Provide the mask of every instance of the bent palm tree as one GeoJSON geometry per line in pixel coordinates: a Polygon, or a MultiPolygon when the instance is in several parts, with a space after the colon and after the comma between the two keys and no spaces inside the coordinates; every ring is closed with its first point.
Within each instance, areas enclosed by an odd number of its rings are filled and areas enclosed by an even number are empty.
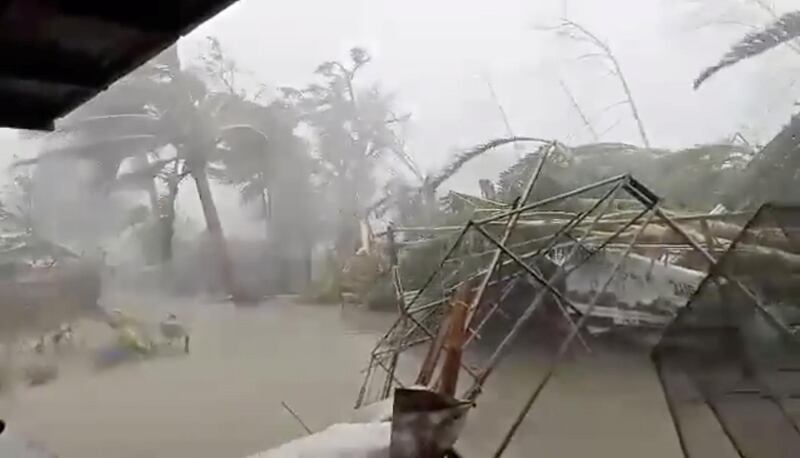
{"type": "Polygon", "coordinates": [[[763,29],[746,35],[743,39],[736,43],[723,57],[717,64],[705,69],[694,82],[694,89],[698,88],[710,77],[722,69],[733,65],[741,61],[758,55],[781,44],[786,43],[800,36],[800,11],[793,11],[780,16],[777,20],[763,29]]]}
{"type": "MultiPolygon", "coordinates": [[[[111,186],[141,184],[148,189],[153,212],[164,216],[161,221],[171,226],[174,215],[174,201],[178,185],[183,177],[190,175],[195,182],[211,242],[215,249],[223,283],[227,292],[236,300],[243,298],[233,275],[232,263],[206,172],[208,164],[219,160],[230,151],[230,147],[242,133],[257,130],[245,124],[224,125],[244,102],[238,95],[212,92],[197,75],[182,68],[176,47],[172,47],[107,93],[77,112],[60,126],[59,132],[66,135],[66,145],[42,153],[39,158],[25,163],[34,163],[48,157],[75,157],[90,160],[96,165],[95,185],[108,190],[111,186]],[[169,194],[161,209],[152,180],[157,177],[165,177],[169,194]],[[119,175],[120,166],[127,158],[140,158],[139,167],[130,174],[119,175]],[[169,146],[175,154],[167,158],[157,159],[169,146]]],[[[165,249],[172,233],[172,227],[165,231],[165,249]]]]}
{"type": "Polygon", "coordinates": [[[333,61],[323,62],[315,71],[321,78],[321,84],[312,84],[300,90],[284,88],[284,97],[295,102],[304,122],[312,129],[314,139],[313,143],[319,166],[316,176],[323,191],[321,197],[327,200],[320,208],[323,218],[332,228],[337,254],[343,259],[353,254],[358,247],[359,222],[370,210],[369,203],[375,195],[377,182],[376,169],[383,160],[397,161],[420,178],[413,161],[404,151],[402,140],[392,127],[405,118],[396,116],[391,109],[393,99],[375,86],[366,88],[357,83],[358,77],[372,58],[363,48],[352,48],[348,62],[333,61]]]}
{"type": "MultiPolygon", "coordinates": [[[[754,207],[765,201],[787,199],[787,190],[795,189],[797,180],[796,171],[800,165],[800,114],[796,114],[784,128],[766,145],[762,149],[748,165],[744,179],[737,190],[746,191],[747,201],[746,206],[754,207]]],[[[765,28],[747,35],[732,47],[717,64],[704,70],[694,82],[695,89],[720,70],[733,65],[741,61],[758,55],[781,44],[787,43],[800,36],[800,10],[784,14],[765,28]]],[[[794,195],[789,198],[794,201],[794,195]]]]}

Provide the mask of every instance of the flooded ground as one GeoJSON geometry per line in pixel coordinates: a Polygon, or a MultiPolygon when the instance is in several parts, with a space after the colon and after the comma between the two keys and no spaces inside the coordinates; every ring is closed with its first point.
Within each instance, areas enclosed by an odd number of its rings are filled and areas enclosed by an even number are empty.
{"type": "MultiPolygon", "coordinates": [[[[181,303],[152,299],[125,304],[119,297],[116,302],[154,320],[171,310],[190,323],[192,334],[192,354],[170,356],[129,364],[94,375],[78,360],[53,383],[41,387],[17,389],[0,402],[0,415],[8,421],[11,429],[48,445],[63,458],[239,458],[304,434],[303,429],[280,404],[285,401],[312,429],[320,429],[350,414],[369,350],[393,317],[334,305],[299,305],[287,299],[269,301],[257,308],[241,309],[213,303],[181,303]]],[[[677,457],[681,454],[659,385],[645,357],[596,351],[591,357],[576,357],[553,379],[506,456],[618,457],[623,456],[677,457]]],[[[505,361],[479,401],[459,448],[467,458],[490,455],[541,372],[542,361],[522,351],[505,361]]]]}

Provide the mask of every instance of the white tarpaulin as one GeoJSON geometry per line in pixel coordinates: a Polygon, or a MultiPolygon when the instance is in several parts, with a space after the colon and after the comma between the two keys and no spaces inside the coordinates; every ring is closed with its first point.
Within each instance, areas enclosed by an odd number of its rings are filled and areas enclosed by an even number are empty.
{"type": "MultiPolygon", "coordinates": [[[[623,265],[606,288],[606,293],[598,302],[593,315],[613,319],[614,323],[626,325],[663,325],[670,321],[680,307],[684,306],[705,276],[702,272],[653,260],[637,254],[629,254],[623,265]]],[[[605,253],[594,256],[568,275],[566,279],[566,294],[578,307],[596,294],[607,280],[613,267],[618,261],[620,255],[616,253],[605,253]]]]}
{"type": "Polygon", "coordinates": [[[320,432],[288,442],[276,448],[253,455],[247,458],[388,458],[391,439],[391,422],[381,422],[379,423],[343,423],[335,424],[320,432]]]}

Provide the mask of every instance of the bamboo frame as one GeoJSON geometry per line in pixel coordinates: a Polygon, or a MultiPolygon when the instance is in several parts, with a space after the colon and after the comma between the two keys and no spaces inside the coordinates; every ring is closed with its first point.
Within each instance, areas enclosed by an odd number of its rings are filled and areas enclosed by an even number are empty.
{"type": "Polygon", "coordinates": [[[652,220],[656,213],[648,209],[649,215],[646,221],[641,227],[629,244],[624,254],[615,264],[606,280],[601,288],[593,297],[590,303],[586,314],[580,318],[575,329],[565,338],[548,368],[543,377],[536,386],[521,410],[515,419],[513,424],[504,437],[500,445],[493,455],[496,458],[501,457],[532,407],[535,402],[554,374],[570,346],[572,342],[578,334],[580,330],[586,323],[597,303],[599,299],[606,290],[623,264],[635,244],[638,237],[652,220]]]}
{"type": "MultiPolygon", "coordinates": [[[[444,331],[437,315],[458,286],[447,286],[442,292],[444,296],[424,304],[417,303],[430,290],[453,260],[464,258],[478,259],[491,254],[491,258],[483,261],[487,267],[466,278],[465,282],[480,279],[477,287],[469,288],[473,294],[465,329],[464,349],[480,340],[480,333],[490,319],[500,311],[510,285],[499,299],[490,304],[484,304],[483,299],[490,285],[510,281],[517,282],[521,274],[530,278],[540,287],[531,302],[487,359],[475,368],[460,361],[460,368],[471,375],[473,379],[461,396],[474,402],[483,386],[546,296],[552,296],[558,309],[570,326],[565,348],[576,338],[590,351],[589,344],[583,339],[582,331],[604,291],[617,275],[620,267],[656,215],[681,238],[681,247],[694,251],[703,248],[691,235],[659,208],[658,197],[628,174],[613,177],[531,203],[526,202],[544,165],[544,158],[526,185],[522,198],[511,209],[467,222],[461,229],[433,272],[428,275],[423,284],[404,305],[399,317],[378,342],[370,355],[370,363],[356,405],[360,406],[367,402],[365,392],[375,369],[382,369],[386,372],[380,396],[386,398],[392,386],[400,383],[395,378],[394,370],[386,370],[388,366],[395,367],[397,357],[411,348],[434,341],[444,331]],[[516,226],[527,213],[544,206],[591,193],[597,194],[598,190],[604,190],[599,198],[594,197],[591,207],[570,215],[552,235],[540,238],[538,249],[519,255],[512,250],[531,242],[526,241],[509,245],[516,226]],[[592,301],[583,313],[555,284],[581,267],[593,257],[601,253],[611,253],[623,251],[602,289],[594,294],[592,301]],[[554,274],[545,277],[533,263],[538,258],[546,256],[558,247],[567,249],[569,253],[554,274]],[[490,244],[491,249],[474,258],[475,254],[456,255],[468,237],[476,236],[490,244]],[[620,212],[613,207],[618,198],[638,202],[639,211],[620,212]],[[610,221],[616,224],[600,237],[593,229],[599,224],[604,225],[610,221]],[[493,279],[495,273],[511,267],[518,273],[498,279],[493,279]],[[504,224],[503,232],[490,233],[488,228],[504,224]],[[437,323],[429,329],[422,323],[437,323]],[[487,307],[488,311],[483,316],[478,312],[487,307]]],[[[405,228],[391,228],[390,235],[403,232],[405,228]]],[[[688,220],[696,220],[692,214],[688,220]]]]}
{"type": "MultiPolygon", "coordinates": [[[[499,264],[502,258],[503,251],[498,247],[495,251],[489,266],[469,306],[467,317],[467,324],[471,323],[472,319],[482,300],[487,287],[499,264]]],[[[522,195],[515,202],[512,208],[524,205],[530,197],[534,187],[542,171],[548,157],[554,146],[552,143],[544,152],[538,163],[535,171],[529,180],[522,195]]],[[[510,214],[502,236],[501,244],[507,244],[514,231],[517,223],[520,217],[519,213],[510,214]]]]}
{"type": "MultiPolygon", "coordinates": [[[[493,274],[502,266],[512,266],[521,270],[543,287],[539,303],[546,294],[554,296],[561,312],[574,331],[577,327],[571,315],[582,316],[578,308],[552,284],[552,278],[548,279],[524,261],[544,255],[559,243],[559,239],[573,230],[581,230],[581,237],[567,244],[573,256],[580,249],[596,253],[634,224],[639,215],[630,220],[600,244],[600,248],[592,251],[582,244],[592,232],[592,228],[607,214],[618,192],[622,190],[648,208],[652,204],[647,191],[638,191],[642,186],[628,175],[620,175],[585,186],[575,190],[529,204],[520,198],[522,205],[497,215],[469,222],[462,227],[456,238],[436,268],[427,278],[420,289],[403,305],[400,316],[380,340],[371,353],[365,381],[366,386],[375,368],[383,368],[387,373],[381,393],[382,398],[388,396],[393,383],[397,357],[408,349],[433,339],[439,332],[435,329],[428,329],[423,323],[429,321],[447,299],[443,298],[422,306],[417,306],[418,301],[439,275],[469,234],[474,233],[494,247],[492,259],[488,267],[479,274],[468,278],[482,277],[471,302],[465,346],[475,341],[478,328],[482,328],[491,316],[499,310],[502,300],[491,306],[489,316],[479,322],[474,320],[475,314],[482,305],[481,301],[489,285],[497,282],[492,280],[493,274]],[[604,195],[588,209],[577,213],[552,236],[544,240],[545,246],[521,257],[509,249],[507,245],[516,224],[524,213],[542,206],[603,188],[608,187],[604,195]],[[497,222],[503,219],[507,219],[501,240],[489,233],[483,226],[497,222]],[[415,337],[417,329],[422,331],[423,337],[415,337]],[[592,221],[585,221],[589,216],[593,216],[592,221]],[[377,365],[376,361],[387,361],[377,365]],[[503,256],[508,257],[507,261],[502,260],[503,256]]],[[[477,372],[462,362],[461,368],[474,377],[473,386],[481,386],[502,356],[503,350],[490,364],[477,372]]],[[[528,198],[546,162],[541,160],[526,187],[522,197],[528,198]]],[[[366,389],[362,387],[356,405],[360,407],[365,401],[366,389]]],[[[563,275],[575,270],[566,266],[560,269],[563,275]]],[[[386,235],[392,236],[401,229],[392,228],[386,235]]],[[[588,351],[590,346],[579,336],[588,351]]],[[[577,268],[589,257],[578,263],[577,268]]],[[[618,211],[613,217],[619,218],[618,211]]]]}

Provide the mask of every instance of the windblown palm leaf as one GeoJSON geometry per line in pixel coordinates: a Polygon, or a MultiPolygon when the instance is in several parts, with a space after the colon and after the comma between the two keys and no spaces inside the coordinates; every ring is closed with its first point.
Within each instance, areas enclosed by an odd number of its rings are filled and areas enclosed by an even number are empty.
{"type": "Polygon", "coordinates": [[[167,165],[176,161],[176,158],[171,158],[161,159],[151,162],[147,166],[125,173],[119,174],[113,184],[114,188],[119,189],[134,189],[145,190],[152,185],[154,178],[161,176],[164,172],[167,165]]]}
{"type": "Polygon", "coordinates": [[[256,178],[244,183],[239,189],[242,204],[246,204],[257,201],[264,198],[264,193],[267,188],[266,184],[256,178]]]}
{"type": "Polygon", "coordinates": [[[458,154],[435,175],[429,178],[426,185],[435,191],[442,183],[451,177],[468,162],[475,158],[492,149],[511,143],[524,142],[533,142],[546,143],[549,141],[538,138],[532,137],[512,137],[506,138],[495,139],[462,152],[458,154]]]}
{"type": "Polygon", "coordinates": [[[99,139],[140,134],[144,132],[158,132],[159,117],[152,113],[132,113],[128,113],[80,117],[67,117],[59,124],[55,134],[69,134],[70,138],[91,139],[99,139]]]}
{"type": "Polygon", "coordinates": [[[78,143],[71,143],[62,147],[58,147],[42,152],[38,157],[15,162],[14,166],[33,165],[38,163],[42,160],[51,157],[62,157],[78,158],[90,160],[100,160],[113,157],[119,160],[148,151],[153,147],[157,136],[148,134],[140,134],[136,135],[128,135],[78,143]]]}
{"type": "Polygon", "coordinates": [[[725,54],[720,62],[704,70],[694,82],[694,88],[697,89],[703,82],[723,68],[733,65],[740,61],[757,55],[800,36],[800,11],[794,11],[785,14],[764,29],[747,35],[742,40],[735,44],[729,52],[725,54]]]}
{"type": "Polygon", "coordinates": [[[13,238],[3,238],[3,244],[0,248],[0,256],[7,262],[17,260],[27,260],[31,258],[51,258],[55,259],[62,258],[77,258],[80,256],[65,246],[46,240],[33,234],[17,234],[20,236],[13,238]]]}
{"type": "MultiPolygon", "coordinates": [[[[543,145],[535,151],[529,153],[505,170],[501,172],[497,180],[496,195],[497,200],[504,202],[510,202],[517,197],[521,195],[529,178],[536,168],[544,150],[550,145],[543,145]]],[[[564,186],[559,184],[552,176],[557,172],[552,165],[557,165],[557,161],[554,161],[551,154],[549,162],[551,166],[546,173],[540,175],[534,194],[535,198],[542,198],[557,194],[566,190],[564,186]]]]}

